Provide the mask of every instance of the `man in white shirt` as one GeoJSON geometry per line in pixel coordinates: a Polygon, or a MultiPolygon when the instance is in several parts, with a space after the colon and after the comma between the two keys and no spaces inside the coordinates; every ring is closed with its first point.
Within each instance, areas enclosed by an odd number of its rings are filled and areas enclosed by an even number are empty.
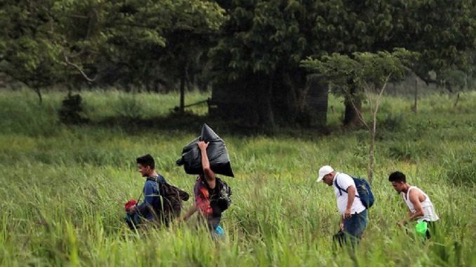
{"type": "Polygon", "coordinates": [[[346,234],[346,238],[350,238],[352,244],[357,243],[361,238],[368,223],[368,219],[367,210],[362,203],[359,197],[357,197],[357,190],[353,178],[345,173],[337,172],[329,165],[320,167],[317,182],[322,181],[328,185],[333,187],[337,200],[337,205],[341,218],[340,229],[346,234]]]}

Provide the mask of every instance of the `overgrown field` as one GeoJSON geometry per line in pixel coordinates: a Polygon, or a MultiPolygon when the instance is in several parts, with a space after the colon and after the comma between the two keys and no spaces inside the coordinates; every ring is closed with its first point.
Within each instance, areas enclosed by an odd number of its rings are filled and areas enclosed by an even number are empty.
{"type": "MultiPolygon", "coordinates": [[[[216,127],[204,117],[193,117],[190,129],[178,127],[182,119],[154,120],[159,115],[166,115],[178,102],[178,95],[129,94],[113,91],[82,93],[90,123],[73,127],[60,124],[56,115],[65,93],[45,92],[43,104],[39,105],[35,94],[28,90],[0,92],[0,183],[1,207],[0,266],[355,266],[476,266],[476,186],[476,92],[465,92],[454,108],[454,98],[446,95],[430,95],[420,100],[417,114],[411,111],[412,100],[387,96],[382,103],[378,127],[375,177],[373,183],[377,203],[371,209],[369,226],[354,259],[344,250],[333,251],[332,236],[338,229],[338,215],[333,190],[322,183],[314,183],[319,165],[330,164],[342,171],[361,176],[366,176],[369,136],[367,130],[343,131],[339,125],[343,107],[341,99],[331,96],[328,119],[332,134],[324,136],[308,131],[272,135],[239,135],[216,127]],[[191,192],[195,177],[184,173],[182,168],[175,165],[183,146],[196,137],[205,121],[226,141],[236,178],[225,178],[233,190],[233,205],[224,215],[223,220],[226,236],[221,242],[213,242],[204,230],[194,228],[194,221],[164,229],[136,233],[129,231],[122,221],[124,201],[139,196],[143,183],[134,163],[136,156],[149,153],[156,157],[158,171],[170,182],[191,192]],[[396,222],[406,215],[406,208],[388,182],[388,174],[398,169],[407,174],[410,184],[419,186],[429,194],[441,219],[438,225],[439,236],[427,243],[422,243],[396,226],[396,222]],[[141,120],[147,124],[135,124],[141,120]]],[[[187,103],[206,99],[208,94],[192,93],[187,96],[187,103]]],[[[198,106],[193,110],[202,116],[206,111],[206,107],[198,106]]]]}

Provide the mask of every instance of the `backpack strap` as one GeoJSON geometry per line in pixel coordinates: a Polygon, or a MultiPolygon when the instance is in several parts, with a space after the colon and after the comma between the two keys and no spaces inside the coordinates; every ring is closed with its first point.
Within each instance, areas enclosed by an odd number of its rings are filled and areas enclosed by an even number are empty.
{"type": "Polygon", "coordinates": [[[337,182],[337,177],[338,179],[337,173],[334,179],[334,184],[338,189],[341,196],[342,196],[342,191],[346,192],[347,194],[347,190],[344,189],[339,186],[337,182]]]}
{"type": "MultiPolygon", "coordinates": [[[[334,183],[335,185],[338,189],[341,196],[342,196],[342,191],[346,192],[347,194],[348,192],[348,191],[339,186],[337,182],[337,174],[334,180],[334,183]]],[[[356,188],[356,192],[355,197],[361,198],[360,197],[360,195],[359,197],[357,190],[357,186],[356,188]]],[[[351,178],[355,181],[353,177],[351,175],[351,178]]]]}
{"type": "Polygon", "coordinates": [[[165,201],[160,189],[161,188],[160,186],[161,182],[159,182],[160,175],[159,173],[157,177],[148,177],[147,180],[154,181],[156,184],[158,193],[158,197],[160,201],[160,207],[161,211],[164,211],[164,203],[165,201]]]}

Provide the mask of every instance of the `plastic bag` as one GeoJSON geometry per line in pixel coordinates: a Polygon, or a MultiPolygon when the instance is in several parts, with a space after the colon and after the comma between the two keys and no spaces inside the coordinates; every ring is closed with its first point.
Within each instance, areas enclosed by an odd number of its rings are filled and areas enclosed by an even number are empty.
{"type": "Polygon", "coordinates": [[[427,234],[428,227],[428,223],[426,221],[420,220],[419,220],[415,226],[415,230],[417,235],[421,237],[426,238],[427,234]]]}
{"type": "Polygon", "coordinates": [[[211,169],[217,174],[234,177],[230,162],[230,160],[225,143],[207,124],[204,124],[201,131],[201,135],[185,146],[182,151],[182,157],[176,161],[177,165],[183,165],[184,169],[187,174],[200,174],[204,171],[202,170],[200,150],[198,147],[198,141],[202,140],[209,143],[207,150],[207,154],[210,164],[211,169]]]}

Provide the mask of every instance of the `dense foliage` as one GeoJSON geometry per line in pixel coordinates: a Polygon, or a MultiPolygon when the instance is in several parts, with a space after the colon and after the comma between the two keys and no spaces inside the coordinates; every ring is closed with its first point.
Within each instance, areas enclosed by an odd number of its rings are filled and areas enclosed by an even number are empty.
{"type": "Polygon", "coordinates": [[[84,1],[60,1],[49,0],[40,2],[22,1],[3,1],[1,8],[0,72],[4,72],[35,89],[47,87],[60,83],[76,86],[87,81],[97,86],[112,84],[152,89],[162,80],[176,81],[183,75],[178,65],[194,64],[201,48],[197,38],[205,38],[217,30],[225,17],[219,6],[209,1],[135,1],[117,2],[88,0],[84,1]],[[182,35],[182,39],[174,40],[173,35],[182,35]],[[177,59],[171,60],[172,55],[177,59]]]}
{"type": "MultiPolygon", "coordinates": [[[[45,1],[7,0],[0,3],[0,72],[26,84],[37,92],[41,100],[41,89],[57,85],[73,89],[88,86],[103,87],[113,85],[129,90],[168,91],[179,87],[182,93],[180,109],[183,113],[185,89],[197,86],[204,89],[213,83],[213,93],[216,103],[221,102],[221,114],[228,119],[236,118],[250,126],[272,126],[292,123],[303,126],[312,125],[310,114],[314,104],[308,99],[312,91],[325,91],[328,87],[308,88],[308,73],[300,67],[300,62],[310,56],[317,58],[334,53],[350,56],[354,53],[392,51],[396,48],[403,48],[421,54],[419,60],[414,62],[412,70],[424,81],[443,84],[452,90],[457,88],[454,84],[465,85],[474,73],[476,37],[476,6],[473,0],[401,0],[397,1],[351,0],[272,0],[234,1],[208,0],[146,1],[132,0],[120,2],[92,0],[45,1]],[[236,108],[226,112],[227,106],[236,108]]],[[[347,99],[344,123],[354,122],[355,114],[347,99]]]]}
{"type": "MultiPolygon", "coordinates": [[[[212,50],[218,63],[221,82],[217,91],[224,87],[234,100],[238,96],[246,96],[242,104],[255,112],[249,114],[249,121],[259,124],[266,124],[283,121],[289,123],[295,122],[302,112],[306,112],[306,99],[309,93],[306,83],[306,75],[299,65],[300,61],[310,56],[317,58],[328,54],[337,53],[349,56],[356,52],[366,52],[375,53],[381,51],[391,52],[396,48],[402,48],[422,54],[420,59],[413,64],[413,71],[427,82],[446,79],[443,75],[449,69],[458,69],[474,71],[474,56],[471,58],[476,42],[476,7],[474,1],[469,0],[459,1],[437,0],[366,1],[342,0],[311,1],[305,0],[242,1],[238,0],[222,5],[230,15],[230,19],[225,22],[223,35],[218,46],[212,50]],[[436,78],[430,75],[436,73],[436,78]]],[[[358,113],[345,111],[344,123],[353,123],[358,113]]],[[[355,109],[347,99],[346,110],[355,109]]],[[[313,90],[327,90],[325,87],[313,90]]]]}

